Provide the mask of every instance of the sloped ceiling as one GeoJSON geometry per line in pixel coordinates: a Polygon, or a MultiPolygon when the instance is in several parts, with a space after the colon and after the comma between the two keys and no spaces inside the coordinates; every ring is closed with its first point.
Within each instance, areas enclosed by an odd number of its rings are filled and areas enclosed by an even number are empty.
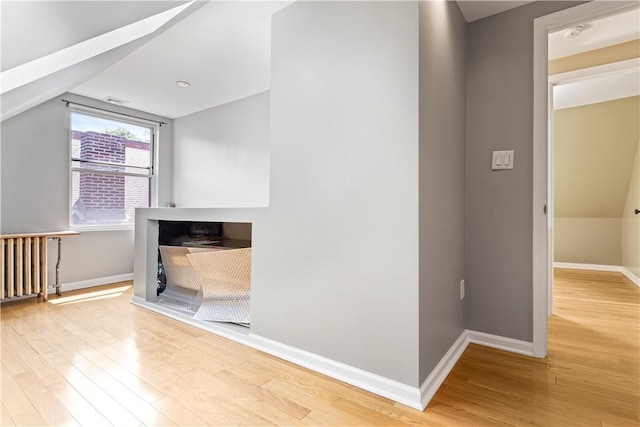
{"type": "Polygon", "coordinates": [[[640,95],[640,58],[634,63],[639,64],[632,68],[616,72],[607,73],[589,78],[586,78],[555,86],[553,90],[553,108],[556,110],[597,103],[640,95]]]}
{"type": "MultiPolygon", "coordinates": [[[[166,29],[186,15],[175,19],[155,33],[78,62],[60,70],[51,70],[49,74],[12,90],[2,90],[2,121],[64,92],[72,92],[97,99],[113,97],[129,101],[126,106],[172,118],[178,117],[248,96],[270,88],[270,17],[275,12],[293,1],[202,1],[189,12],[202,5],[198,11],[164,33],[166,29]],[[176,80],[187,80],[193,84],[185,90],[175,86],[176,80]]],[[[44,1],[3,0],[1,4],[2,55],[1,68],[3,72],[40,59],[185,3],[184,1],[44,1]]],[[[528,1],[465,1],[459,3],[465,17],[470,21],[522,5],[528,1]]]]}
{"type": "Polygon", "coordinates": [[[640,137],[640,97],[637,96],[611,101],[558,110],[554,112],[554,186],[555,218],[620,218],[623,212],[630,182],[636,152],[640,137]]]}
{"type": "MultiPolygon", "coordinates": [[[[111,97],[127,100],[130,107],[172,118],[176,118],[262,92],[270,89],[270,19],[272,14],[289,5],[292,1],[229,2],[211,1],[198,11],[105,71],[73,89],[73,93],[100,99],[111,97]],[[191,87],[185,89],[175,86],[178,80],[191,82],[191,87]]],[[[471,1],[461,2],[461,9],[473,20],[525,4],[529,1],[471,1]]]]}
{"type": "Polygon", "coordinates": [[[187,1],[139,1],[125,2],[103,1],[9,1],[3,0],[0,4],[2,14],[0,20],[2,37],[0,42],[1,52],[1,72],[68,47],[180,5],[187,1]]]}
{"type": "MultiPolygon", "coordinates": [[[[129,107],[172,118],[179,117],[249,96],[270,89],[270,22],[272,14],[289,5],[293,1],[262,1],[258,2],[228,1],[211,1],[177,25],[168,30],[98,75],[72,89],[73,93],[99,99],[110,97],[126,100],[129,107]],[[175,86],[178,80],[191,82],[189,89],[175,86]]],[[[519,6],[529,2],[525,1],[473,1],[459,3],[468,20],[472,20],[519,6]]]]}
{"type": "Polygon", "coordinates": [[[640,58],[627,59],[607,64],[605,60],[614,60],[615,54],[607,54],[622,43],[637,39],[640,32],[640,14],[636,9],[628,12],[581,24],[587,29],[578,37],[566,39],[560,32],[549,35],[549,50],[551,58],[561,57],[567,63],[579,64],[578,57],[585,59],[587,54],[593,61],[584,63],[585,68],[558,74],[551,79],[557,83],[558,76],[564,76],[553,90],[554,122],[554,213],[556,218],[620,218],[623,214],[636,152],[639,148],[640,124],[640,58]]]}
{"type": "MultiPolygon", "coordinates": [[[[66,92],[72,92],[98,99],[113,97],[130,101],[126,106],[173,118],[178,117],[248,96],[269,89],[270,69],[270,18],[273,13],[289,5],[293,1],[204,1],[198,3],[172,20],[154,33],[87,59],[61,70],[51,70],[48,75],[11,91],[2,90],[2,120],[66,92]],[[183,90],[174,84],[178,79],[192,82],[192,87],[183,90]]],[[[2,0],[0,4],[2,55],[1,70],[7,71],[66,49],[185,3],[181,1],[20,1],[2,0]]],[[[480,1],[458,1],[467,22],[523,5],[530,1],[480,1]]],[[[595,27],[589,36],[596,35],[595,27]]]]}
{"type": "Polygon", "coordinates": [[[138,48],[201,5],[184,2],[134,2],[131,9],[132,16],[128,14],[128,2],[24,2],[2,1],[0,5],[2,20],[1,36],[2,42],[2,121],[67,91],[104,70],[138,48]],[[129,39],[123,38],[117,44],[111,37],[111,44],[90,42],[107,35],[115,33],[124,27],[134,26],[146,18],[150,19],[159,13],[168,18],[149,29],[148,33],[138,31],[139,36],[129,39]],[[85,46],[83,57],[77,60],[71,55],[60,54],[85,46]],[[83,24],[76,28],[74,23],[81,20],[95,22],[95,26],[83,24]],[[37,36],[37,42],[33,42],[33,35],[25,33],[24,28],[33,29],[37,36]],[[35,28],[34,22],[48,21],[42,28],[35,28]],[[103,49],[97,49],[93,55],[89,52],[99,44],[103,49]],[[168,15],[170,8],[181,8],[168,15]],[[59,64],[59,68],[51,67],[53,63],[59,64]],[[28,74],[34,77],[24,78],[28,74]],[[102,15],[107,16],[103,22],[102,15]]]}
{"type": "Polygon", "coordinates": [[[113,66],[73,89],[73,93],[99,99],[113,97],[128,101],[128,107],[172,118],[176,118],[262,92],[270,89],[271,39],[271,14],[292,3],[283,1],[237,2],[210,1],[178,24],[159,35],[113,66]],[[192,85],[186,88],[178,87],[176,81],[188,81],[192,85]]]}

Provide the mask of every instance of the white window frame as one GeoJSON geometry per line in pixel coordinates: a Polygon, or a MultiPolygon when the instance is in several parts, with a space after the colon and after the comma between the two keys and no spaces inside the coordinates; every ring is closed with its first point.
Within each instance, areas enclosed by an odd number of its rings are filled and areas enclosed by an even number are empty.
{"type": "MultiPolygon", "coordinates": [[[[158,193],[157,184],[157,148],[160,123],[150,120],[146,120],[100,109],[96,109],[89,107],[70,104],[68,108],[67,116],[69,153],[68,157],[69,163],[68,209],[69,209],[68,221],[70,230],[79,231],[106,231],[133,230],[135,221],[130,224],[108,224],[102,225],[98,224],[84,225],[73,224],[73,208],[72,204],[73,196],[73,172],[83,172],[91,171],[91,169],[75,167],[73,165],[72,146],[73,142],[72,114],[77,113],[102,118],[114,120],[125,123],[146,127],[151,129],[150,141],[150,167],[148,179],[149,179],[149,200],[148,207],[153,207],[157,206],[157,197],[158,193]]],[[[122,172],[114,175],[123,176],[136,176],[144,178],[146,176],[122,172]]],[[[96,171],[99,173],[104,173],[104,171],[96,171]]]]}

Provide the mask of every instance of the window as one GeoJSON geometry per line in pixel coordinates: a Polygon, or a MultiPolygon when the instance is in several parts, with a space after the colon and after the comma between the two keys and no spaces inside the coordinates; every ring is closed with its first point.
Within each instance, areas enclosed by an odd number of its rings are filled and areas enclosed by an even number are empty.
{"type": "Polygon", "coordinates": [[[71,117],[71,195],[70,224],[72,228],[130,228],[134,225],[135,207],[150,207],[151,182],[153,175],[153,147],[155,126],[144,122],[133,121],[116,115],[104,115],[90,111],[73,110],[69,113],[71,117]]]}

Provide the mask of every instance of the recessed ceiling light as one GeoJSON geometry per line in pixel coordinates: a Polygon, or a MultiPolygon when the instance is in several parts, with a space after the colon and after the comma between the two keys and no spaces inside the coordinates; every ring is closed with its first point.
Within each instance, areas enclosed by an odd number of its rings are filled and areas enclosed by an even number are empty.
{"type": "Polygon", "coordinates": [[[569,39],[577,37],[581,35],[585,28],[585,27],[581,25],[577,25],[567,29],[563,31],[562,35],[563,34],[564,38],[569,39]]]}
{"type": "Polygon", "coordinates": [[[181,87],[185,88],[190,86],[191,84],[189,82],[185,81],[177,81],[176,84],[180,87],[181,87]]]}

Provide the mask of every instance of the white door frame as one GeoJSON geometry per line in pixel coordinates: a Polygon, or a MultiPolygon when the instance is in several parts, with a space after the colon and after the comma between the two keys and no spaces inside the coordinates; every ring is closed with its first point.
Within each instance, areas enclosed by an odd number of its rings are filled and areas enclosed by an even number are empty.
{"type": "Polygon", "coordinates": [[[547,326],[549,309],[548,305],[550,280],[552,268],[549,258],[552,244],[547,216],[544,210],[545,205],[549,202],[549,149],[550,115],[548,111],[549,106],[548,53],[548,33],[560,30],[590,20],[638,8],[638,1],[623,2],[593,1],[538,18],[534,20],[534,52],[533,77],[534,81],[533,136],[533,270],[532,278],[533,288],[533,345],[532,352],[535,357],[544,358],[547,353],[547,326]]]}
{"type": "Polygon", "coordinates": [[[553,293],[554,239],[554,213],[555,209],[554,202],[554,142],[553,137],[554,121],[553,110],[554,112],[553,98],[554,90],[559,86],[587,80],[596,77],[631,72],[640,70],[640,57],[624,60],[556,74],[548,76],[548,131],[548,186],[547,193],[548,201],[547,205],[548,249],[548,254],[547,258],[550,268],[548,268],[547,297],[547,316],[553,315],[553,293]]]}

